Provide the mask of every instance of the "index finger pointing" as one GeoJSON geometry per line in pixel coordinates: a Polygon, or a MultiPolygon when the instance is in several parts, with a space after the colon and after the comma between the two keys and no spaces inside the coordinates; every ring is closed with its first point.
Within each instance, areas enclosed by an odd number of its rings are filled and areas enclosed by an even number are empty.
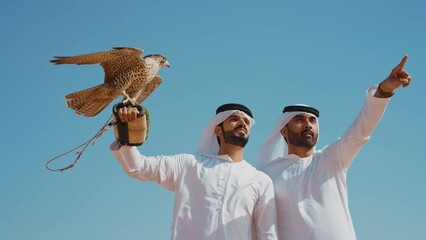
{"type": "Polygon", "coordinates": [[[395,67],[395,69],[402,70],[408,58],[408,55],[405,55],[402,59],[400,63],[395,67]]]}

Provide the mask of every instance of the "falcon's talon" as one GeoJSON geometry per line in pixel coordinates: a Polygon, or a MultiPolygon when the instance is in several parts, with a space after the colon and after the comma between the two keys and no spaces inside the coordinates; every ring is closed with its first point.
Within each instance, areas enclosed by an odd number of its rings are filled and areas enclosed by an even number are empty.
{"type": "Polygon", "coordinates": [[[122,103],[127,106],[129,105],[133,106],[133,107],[137,105],[137,102],[134,100],[130,98],[123,100],[122,103]]]}

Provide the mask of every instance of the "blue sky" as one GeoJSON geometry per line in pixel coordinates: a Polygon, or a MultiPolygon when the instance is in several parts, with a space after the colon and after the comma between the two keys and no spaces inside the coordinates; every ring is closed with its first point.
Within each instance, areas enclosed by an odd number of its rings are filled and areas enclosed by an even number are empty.
{"type": "MultiPolygon", "coordinates": [[[[256,121],[245,154],[247,161],[252,162],[255,152],[272,129],[285,104],[304,103],[320,108],[321,135],[318,146],[323,147],[338,138],[350,124],[362,105],[366,88],[384,79],[405,54],[410,55],[406,67],[414,79],[408,88],[398,90],[370,141],[360,152],[349,171],[348,178],[350,207],[358,238],[365,240],[424,239],[425,208],[426,158],[423,153],[426,115],[425,107],[426,26],[425,3],[419,0],[297,1],[87,1],[40,1],[2,0],[0,10],[2,87],[0,91],[3,104],[0,129],[2,133],[0,179],[0,239],[169,239],[174,195],[153,183],[143,183],[127,177],[107,149],[114,138],[112,131],[107,132],[92,146],[88,148],[80,161],[73,169],[60,173],[47,171],[44,166],[47,160],[91,138],[109,117],[110,107],[94,118],[79,117],[65,106],[64,95],[96,85],[103,81],[103,70],[98,66],[53,65],[49,62],[55,55],[74,55],[107,50],[117,46],[130,46],[144,49],[146,54],[157,53],[166,55],[173,67],[160,71],[164,83],[143,103],[151,112],[151,138],[139,149],[148,156],[195,152],[201,132],[219,105],[229,102],[243,103],[252,109],[256,121]]],[[[57,161],[54,166],[63,167],[73,161],[73,154],[57,161]]]]}

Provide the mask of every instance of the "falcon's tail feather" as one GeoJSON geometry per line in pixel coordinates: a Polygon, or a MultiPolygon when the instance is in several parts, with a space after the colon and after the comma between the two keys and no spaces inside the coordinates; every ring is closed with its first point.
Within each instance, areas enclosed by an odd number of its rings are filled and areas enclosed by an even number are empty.
{"type": "Polygon", "coordinates": [[[77,92],[72,93],[65,96],[67,100],[67,106],[73,109],[76,114],[90,117],[95,116],[109,105],[114,99],[108,91],[108,88],[102,84],[97,86],[77,92]]]}

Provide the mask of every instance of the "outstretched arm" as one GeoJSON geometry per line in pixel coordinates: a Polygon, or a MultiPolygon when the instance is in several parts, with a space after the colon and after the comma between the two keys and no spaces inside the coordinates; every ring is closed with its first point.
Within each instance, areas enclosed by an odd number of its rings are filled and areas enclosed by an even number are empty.
{"type": "Polygon", "coordinates": [[[380,98],[384,98],[391,97],[394,93],[395,90],[401,86],[405,88],[409,85],[411,81],[411,77],[408,72],[404,70],[404,66],[408,58],[408,54],[402,58],[402,59],[400,63],[393,69],[388,77],[380,83],[374,96],[380,98]]]}
{"type": "Polygon", "coordinates": [[[404,66],[409,56],[404,56],[401,61],[391,72],[388,77],[379,84],[379,86],[373,86],[367,91],[365,103],[360,112],[355,120],[345,133],[337,141],[330,145],[324,150],[324,154],[329,154],[329,157],[324,159],[335,159],[335,161],[328,161],[332,163],[337,161],[342,168],[347,169],[363,145],[369,140],[372,133],[382,117],[384,113],[391,96],[394,94],[395,89],[408,86],[411,82],[411,78],[407,71],[404,70],[404,66]]]}
{"type": "MultiPolygon", "coordinates": [[[[156,182],[161,186],[171,191],[175,191],[175,184],[184,169],[184,163],[190,159],[190,156],[185,154],[166,156],[145,156],[141,154],[135,146],[120,146],[118,141],[114,141],[111,146],[110,149],[112,153],[118,161],[124,170],[129,176],[142,181],[152,181],[156,182]]],[[[125,122],[129,123],[137,119],[138,109],[136,108],[129,108],[125,107],[118,110],[119,120],[125,122]]],[[[138,127],[137,125],[132,127],[138,127]]]]}

